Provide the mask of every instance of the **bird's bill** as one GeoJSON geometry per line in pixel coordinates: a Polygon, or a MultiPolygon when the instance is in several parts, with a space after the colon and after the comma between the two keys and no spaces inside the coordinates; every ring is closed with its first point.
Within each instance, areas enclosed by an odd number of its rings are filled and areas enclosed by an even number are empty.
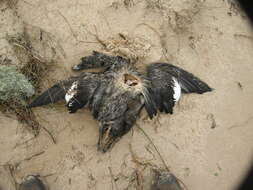
{"type": "Polygon", "coordinates": [[[83,64],[77,64],[79,65],[74,65],[72,68],[72,70],[76,71],[80,71],[80,70],[84,69],[83,66],[83,64]]]}
{"type": "Polygon", "coordinates": [[[73,66],[72,69],[72,70],[76,71],[80,71],[81,70],[90,68],[90,66],[89,68],[90,64],[88,64],[87,57],[83,57],[82,59],[81,57],[81,60],[79,64],[73,66]]]}
{"type": "Polygon", "coordinates": [[[110,133],[111,127],[104,127],[102,126],[99,131],[98,149],[98,150],[103,152],[104,153],[108,151],[117,141],[118,139],[118,137],[112,136],[110,133]]]}
{"type": "Polygon", "coordinates": [[[94,66],[91,61],[90,58],[94,57],[92,56],[84,56],[86,57],[82,57],[80,63],[76,65],[75,64],[72,68],[73,71],[81,71],[81,70],[94,68],[94,66]]]}

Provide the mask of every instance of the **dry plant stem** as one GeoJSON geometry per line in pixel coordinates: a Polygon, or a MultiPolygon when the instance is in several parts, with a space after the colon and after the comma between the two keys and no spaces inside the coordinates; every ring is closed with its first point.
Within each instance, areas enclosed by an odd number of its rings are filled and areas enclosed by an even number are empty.
{"type": "Polygon", "coordinates": [[[248,35],[242,34],[234,34],[234,37],[243,38],[244,38],[248,39],[253,40],[253,37],[248,35]]]}
{"type": "Polygon", "coordinates": [[[42,129],[45,130],[45,131],[49,136],[52,140],[52,141],[55,145],[57,143],[55,138],[52,134],[46,127],[42,126],[42,129]]]}
{"type": "Polygon", "coordinates": [[[170,170],[162,156],[161,153],[160,153],[155,145],[152,140],[144,130],[138,125],[136,125],[139,130],[142,131],[142,132],[144,135],[150,142],[159,156],[159,157],[167,171],[170,172],[170,170]]]}
{"type": "Polygon", "coordinates": [[[31,156],[24,159],[23,161],[28,161],[34,158],[35,157],[39,156],[45,153],[45,151],[41,151],[41,152],[35,154],[31,156]]]}
{"type": "Polygon", "coordinates": [[[139,170],[135,170],[136,179],[137,185],[137,190],[143,190],[143,176],[139,170]]]}
{"type": "Polygon", "coordinates": [[[111,181],[112,189],[114,189],[114,185],[115,183],[116,190],[120,190],[119,189],[115,181],[114,182],[114,177],[111,167],[108,167],[109,173],[110,171],[111,181]]]}
{"type": "MultiPolygon", "coordinates": [[[[160,158],[163,163],[164,166],[169,173],[170,171],[170,170],[162,156],[155,145],[152,140],[144,130],[138,125],[137,124],[137,128],[142,131],[142,132],[150,142],[153,146],[160,158]]],[[[188,190],[188,188],[184,183],[182,180],[175,176],[175,177],[180,183],[181,184],[182,184],[185,189],[188,190]]]]}
{"type": "Polygon", "coordinates": [[[28,109],[21,105],[17,105],[19,104],[12,106],[10,104],[10,110],[14,112],[16,115],[18,120],[22,123],[26,124],[33,133],[35,137],[36,136],[39,134],[40,125],[38,121],[37,121],[33,112],[31,111],[33,110],[28,109]]]}
{"type": "Polygon", "coordinates": [[[16,41],[12,39],[13,41],[11,42],[11,39],[10,41],[11,43],[13,43],[11,44],[15,46],[23,49],[26,50],[27,53],[32,57],[36,59],[41,62],[45,62],[43,58],[44,57],[40,55],[36,52],[32,48],[19,43],[19,42],[16,41]]]}
{"type": "Polygon", "coordinates": [[[41,177],[45,178],[50,177],[56,174],[57,173],[50,173],[42,176],[41,177]]]}
{"type": "Polygon", "coordinates": [[[8,171],[8,173],[10,176],[12,180],[12,183],[14,183],[15,189],[18,190],[18,184],[14,174],[15,169],[13,165],[11,164],[7,164],[3,166],[5,167],[4,168],[8,171]]]}
{"type": "Polygon", "coordinates": [[[146,161],[141,161],[138,157],[134,152],[132,148],[132,146],[133,145],[129,144],[129,150],[131,154],[133,160],[131,160],[139,166],[140,165],[141,166],[145,166],[143,167],[149,166],[154,167],[154,164],[150,163],[152,162],[146,161]]]}
{"type": "Polygon", "coordinates": [[[16,145],[12,148],[16,149],[18,147],[28,143],[29,142],[35,139],[35,137],[33,137],[25,141],[20,143],[16,143],[16,145]]]}
{"type": "Polygon", "coordinates": [[[71,26],[66,17],[58,10],[57,13],[58,11],[58,13],[64,20],[67,24],[73,36],[76,40],[77,41],[78,41],[77,36],[71,26]]]}
{"type": "Polygon", "coordinates": [[[103,48],[107,49],[107,45],[103,40],[99,38],[97,30],[97,28],[94,24],[95,34],[89,31],[88,31],[90,35],[94,36],[98,43],[100,43],[103,47],[103,48]]]}

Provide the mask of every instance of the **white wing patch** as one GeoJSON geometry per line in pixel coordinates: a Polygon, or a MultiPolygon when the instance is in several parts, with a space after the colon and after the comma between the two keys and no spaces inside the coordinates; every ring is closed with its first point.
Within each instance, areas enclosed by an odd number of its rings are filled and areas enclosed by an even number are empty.
{"type": "Polygon", "coordinates": [[[26,180],[34,180],[36,178],[32,175],[30,175],[26,177],[26,180]]]}
{"type": "Polygon", "coordinates": [[[173,97],[176,102],[180,99],[181,93],[181,88],[177,80],[173,77],[172,80],[173,78],[174,83],[174,87],[173,88],[174,92],[173,97]]]}
{"type": "Polygon", "coordinates": [[[70,99],[72,99],[77,92],[78,82],[76,81],[74,82],[73,82],[71,87],[67,92],[65,96],[66,103],[68,103],[70,99]]]}

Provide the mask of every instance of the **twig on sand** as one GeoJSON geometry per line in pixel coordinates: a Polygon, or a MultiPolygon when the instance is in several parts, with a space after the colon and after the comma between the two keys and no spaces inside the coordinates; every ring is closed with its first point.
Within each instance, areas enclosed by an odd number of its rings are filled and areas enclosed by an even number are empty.
{"type": "Polygon", "coordinates": [[[25,50],[28,55],[42,63],[45,63],[45,61],[44,57],[39,54],[38,52],[31,47],[29,40],[24,37],[26,36],[21,36],[24,38],[21,40],[26,40],[24,41],[18,41],[20,40],[14,37],[11,37],[7,36],[7,39],[12,45],[22,49],[25,50]]]}
{"type": "Polygon", "coordinates": [[[25,0],[20,0],[23,2],[28,5],[33,6],[31,7],[35,7],[37,6],[33,4],[29,2],[28,2],[25,0]]]}
{"type": "Polygon", "coordinates": [[[159,156],[159,157],[167,171],[171,172],[170,171],[170,170],[162,156],[155,144],[154,144],[152,140],[144,130],[137,124],[136,125],[137,127],[144,135],[150,142],[159,156]]]}
{"type": "Polygon", "coordinates": [[[247,126],[250,122],[252,119],[253,121],[253,116],[250,116],[250,117],[245,120],[245,121],[241,123],[235,124],[229,127],[228,130],[235,129],[233,128],[238,128],[247,126]]]}
{"type": "Polygon", "coordinates": [[[96,41],[89,41],[79,40],[80,43],[100,43],[96,41]]]}
{"type": "Polygon", "coordinates": [[[90,35],[94,36],[97,42],[98,43],[102,45],[103,47],[103,48],[107,49],[107,44],[104,42],[105,41],[99,38],[97,28],[95,24],[94,26],[95,34],[91,32],[88,30],[87,31],[90,35]]]}
{"type": "Polygon", "coordinates": [[[141,23],[137,25],[136,28],[140,26],[145,26],[152,30],[159,38],[161,38],[161,34],[157,31],[159,30],[157,30],[152,26],[146,23],[141,23]]]}
{"type": "Polygon", "coordinates": [[[139,158],[138,157],[134,152],[132,148],[132,146],[133,145],[129,144],[129,150],[131,154],[132,158],[132,161],[138,165],[139,166],[144,166],[145,169],[147,166],[154,167],[156,166],[153,164],[148,160],[142,160],[139,158]]]}
{"type": "Polygon", "coordinates": [[[35,157],[39,156],[45,153],[45,151],[41,151],[41,152],[34,154],[33,155],[28,157],[23,160],[24,161],[28,161],[34,158],[35,157]]]}
{"type": "Polygon", "coordinates": [[[135,189],[139,190],[143,190],[143,177],[142,173],[138,170],[135,170],[136,180],[137,184],[137,188],[135,189]]]}
{"type": "Polygon", "coordinates": [[[57,173],[50,173],[42,176],[41,177],[45,178],[50,177],[56,174],[57,173]]]}
{"type": "Polygon", "coordinates": [[[18,147],[28,143],[29,142],[35,139],[35,137],[33,137],[25,141],[20,143],[16,143],[14,147],[12,148],[16,149],[18,147]]]}
{"type": "Polygon", "coordinates": [[[74,31],[66,17],[58,10],[57,9],[58,14],[62,17],[67,24],[70,30],[70,31],[75,39],[77,40],[75,41],[80,41],[77,39],[77,35],[74,31]]]}
{"type": "Polygon", "coordinates": [[[14,174],[15,170],[15,166],[14,166],[11,164],[8,163],[4,165],[4,167],[8,172],[12,180],[12,184],[13,182],[16,190],[18,189],[18,184],[14,174]]]}
{"type": "Polygon", "coordinates": [[[245,34],[236,34],[238,33],[234,34],[234,37],[237,38],[247,38],[245,39],[253,40],[253,37],[245,34]]]}
{"type": "Polygon", "coordinates": [[[28,109],[24,106],[14,101],[11,103],[13,104],[12,106],[9,102],[7,105],[11,111],[12,110],[14,112],[18,120],[19,121],[24,124],[25,124],[26,128],[30,130],[34,135],[34,137],[37,137],[39,133],[41,126],[38,121],[37,121],[33,112],[31,111],[33,110],[28,109]]]}
{"type": "Polygon", "coordinates": [[[49,135],[52,140],[52,141],[55,145],[57,143],[55,137],[53,135],[46,127],[42,126],[40,127],[49,135]]]}
{"type": "MultiPolygon", "coordinates": [[[[141,131],[142,131],[142,132],[144,135],[150,142],[153,146],[158,155],[159,155],[160,159],[162,162],[165,168],[168,172],[171,172],[169,168],[166,163],[161,154],[154,143],[153,142],[152,140],[144,130],[137,124],[136,123],[137,128],[141,131]]],[[[182,180],[175,176],[175,177],[186,190],[188,190],[188,188],[182,180]]]]}
{"type": "MultiPolygon", "coordinates": [[[[133,175],[134,181],[136,181],[136,189],[139,190],[143,190],[143,186],[144,182],[142,171],[144,171],[148,165],[149,166],[154,167],[154,165],[148,161],[146,161],[142,162],[134,152],[132,148],[132,146],[133,145],[129,144],[129,150],[131,154],[133,160],[132,160],[137,166],[133,173],[134,177],[133,175]],[[141,167],[140,166],[144,167],[141,169],[140,169],[141,167]]],[[[130,184],[134,182],[132,181],[128,183],[130,183],[130,184]]]]}
{"type": "Polygon", "coordinates": [[[114,179],[115,179],[112,171],[111,167],[108,167],[109,172],[111,177],[111,181],[112,189],[114,189],[114,185],[115,183],[116,190],[120,190],[119,189],[114,179]]]}

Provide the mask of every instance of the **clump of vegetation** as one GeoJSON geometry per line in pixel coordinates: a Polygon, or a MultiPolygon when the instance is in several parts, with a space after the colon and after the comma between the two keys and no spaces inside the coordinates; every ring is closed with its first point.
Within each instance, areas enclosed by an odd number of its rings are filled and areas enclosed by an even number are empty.
{"type": "MultiPolygon", "coordinates": [[[[16,116],[19,122],[23,123],[26,127],[29,130],[36,136],[38,135],[41,127],[34,114],[32,110],[27,107],[27,103],[30,97],[34,95],[40,88],[43,77],[50,67],[52,65],[53,59],[47,59],[43,56],[42,56],[40,51],[34,48],[34,44],[32,43],[31,38],[26,31],[24,33],[6,37],[10,45],[12,45],[15,55],[20,63],[13,63],[11,60],[9,64],[5,64],[5,62],[0,62],[0,105],[4,106],[3,112],[14,113],[16,116]]],[[[32,30],[40,30],[36,28],[32,28],[32,30]]],[[[46,39],[46,34],[44,36],[46,39]]],[[[41,29],[41,33],[43,32],[41,29]]]]}
{"type": "Polygon", "coordinates": [[[40,85],[42,81],[43,76],[48,70],[48,65],[43,62],[40,61],[40,60],[32,58],[30,58],[28,62],[21,68],[20,69],[21,73],[23,73],[29,80],[33,85],[36,88],[34,89],[39,89],[41,87],[40,85]]]}
{"type": "Polygon", "coordinates": [[[7,111],[15,114],[20,122],[26,124],[30,130],[34,133],[35,137],[39,132],[39,123],[37,122],[33,113],[31,110],[26,108],[26,100],[33,95],[34,95],[35,91],[33,86],[23,74],[19,72],[15,66],[11,66],[1,65],[0,68],[0,105],[4,106],[4,111],[7,112],[7,111]]]}
{"type": "Polygon", "coordinates": [[[31,109],[27,106],[31,97],[40,91],[42,86],[46,83],[42,80],[47,72],[59,57],[66,57],[65,53],[63,49],[55,36],[39,27],[28,24],[22,21],[18,13],[18,9],[17,7],[19,0],[0,0],[0,4],[4,4],[5,9],[11,9],[14,17],[23,23],[23,28],[13,35],[6,34],[5,40],[8,42],[12,49],[11,54],[6,54],[0,55],[0,111],[5,114],[14,114],[19,122],[23,123],[25,128],[29,130],[36,136],[38,135],[41,128],[45,130],[52,138],[55,144],[55,141],[50,133],[44,127],[40,125],[31,109]]]}
{"type": "Polygon", "coordinates": [[[52,66],[56,66],[54,63],[61,57],[66,57],[65,53],[63,49],[55,36],[39,27],[31,25],[24,23],[24,31],[15,35],[5,37],[12,47],[15,55],[18,60],[19,60],[18,67],[21,73],[23,73],[34,86],[36,93],[40,90],[43,78],[52,66]]]}
{"type": "Polygon", "coordinates": [[[33,48],[27,36],[23,34],[19,34],[21,35],[13,36],[8,36],[7,38],[9,43],[13,46],[15,53],[17,57],[20,61],[21,63],[19,67],[20,72],[26,76],[30,82],[34,85],[35,89],[39,89],[42,78],[42,77],[48,69],[49,67],[49,63],[48,65],[45,59],[33,48]]]}
{"type": "Polygon", "coordinates": [[[20,102],[20,104],[25,105],[25,99],[32,96],[35,93],[33,85],[30,83],[24,75],[18,72],[15,66],[8,66],[2,65],[4,66],[0,66],[0,101],[4,103],[13,101],[16,102],[20,102]]]}

